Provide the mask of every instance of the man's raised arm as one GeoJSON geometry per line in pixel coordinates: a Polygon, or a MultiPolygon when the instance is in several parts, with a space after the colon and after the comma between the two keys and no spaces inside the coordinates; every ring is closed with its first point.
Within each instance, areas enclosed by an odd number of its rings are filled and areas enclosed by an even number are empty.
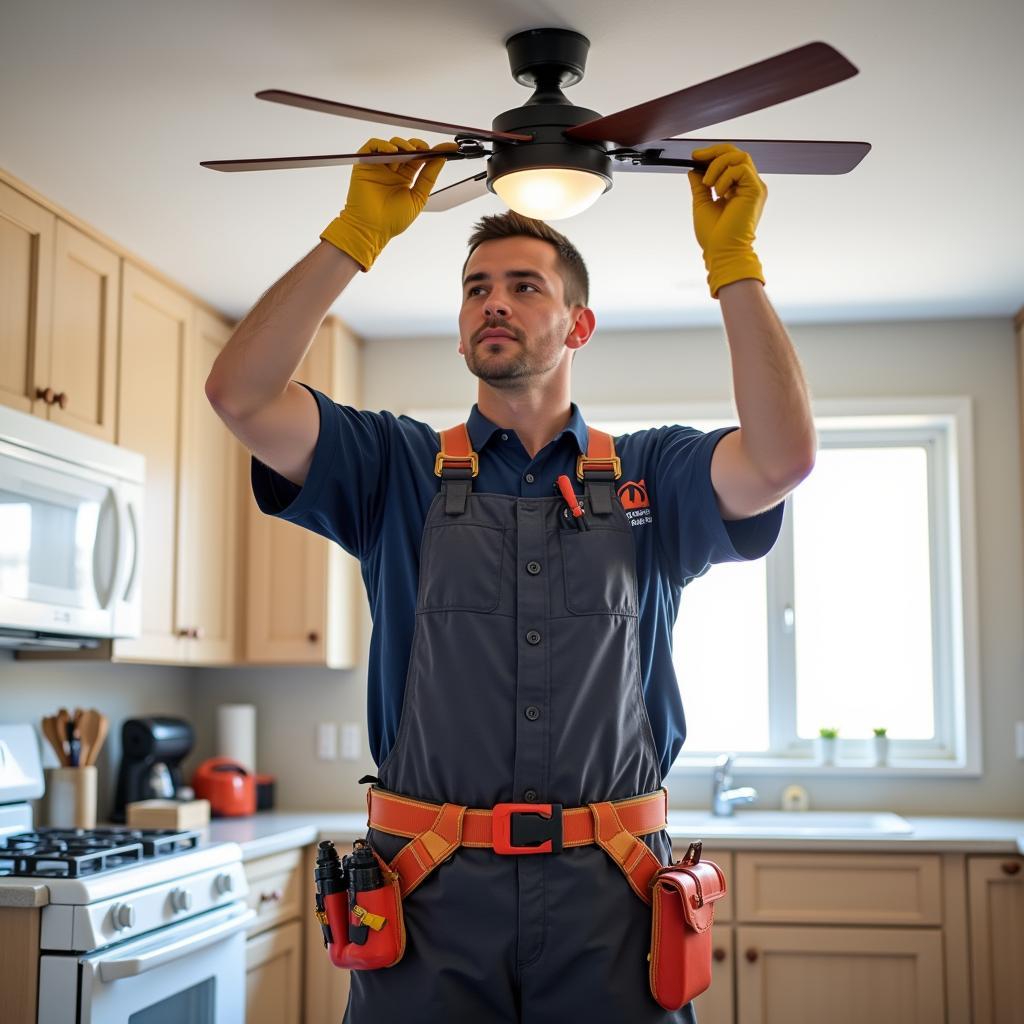
{"type": "MultiPolygon", "coordinates": [[[[319,415],[313,395],[291,379],[331,306],[359,270],[368,271],[388,240],[405,230],[422,210],[445,159],[388,164],[355,164],[345,208],[322,233],[321,243],[272,286],[245,317],[215,361],[204,388],[209,401],[230,430],[260,460],[297,485],[302,485],[309,469],[319,433],[319,415]]],[[[405,140],[396,137],[389,142],[371,138],[358,152],[396,152],[428,149],[428,144],[418,139],[405,140]]],[[[435,148],[457,150],[456,143],[446,143],[435,148]]]]}

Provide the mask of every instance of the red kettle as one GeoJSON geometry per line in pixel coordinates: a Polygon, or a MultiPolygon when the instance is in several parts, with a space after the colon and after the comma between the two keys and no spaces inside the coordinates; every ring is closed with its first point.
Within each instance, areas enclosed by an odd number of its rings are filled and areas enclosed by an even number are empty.
{"type": "Polygon", "coordinates": [[[196,769],[192,779],[192,785],[196,797],[208,800],[213,816],[241,816],[256,813],[256,777],[231,758],[215,757],[202,762],[196,769]]]}

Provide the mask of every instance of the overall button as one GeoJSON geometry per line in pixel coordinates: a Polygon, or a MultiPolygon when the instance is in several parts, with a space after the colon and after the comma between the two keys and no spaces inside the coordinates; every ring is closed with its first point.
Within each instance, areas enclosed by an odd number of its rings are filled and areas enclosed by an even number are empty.
{"type": "Polygon", "coordinates": [[[501,435],[501,439],[504,440],[508,440],[508,434],[506,433],[502,433],[501,435]]]}
{"type": "Polygon", "coordinates": [[[525,790],[523,797],[526,802],[536,802],[538,794],[533,788],[525,790]]]}
{"type": "Polygon", "coordinates": [[[541,713],[538,707],[532,705],[526,707],[525,712],[526,718],[531,721],[535,721],[539,718],[541,713]]]}
{"type": "Polygon", "coordinates": [[[526,565],[527,572],[532,575],[538,575],[541,571],[541,564],[536,561],[529,561],[526,565]]]}
{"type": "Polygon", "coordinates": [[[540,644],[541,639],[541,635],[537,630],[532,630],[526,633],[526,641],[532,645],[540,644]]]}
{"type": "Polygon", "coordinates": [[[531,473],[526,473],[525,478],[526,482],[531,483],[535,482],[535,476],[531,473]]]}

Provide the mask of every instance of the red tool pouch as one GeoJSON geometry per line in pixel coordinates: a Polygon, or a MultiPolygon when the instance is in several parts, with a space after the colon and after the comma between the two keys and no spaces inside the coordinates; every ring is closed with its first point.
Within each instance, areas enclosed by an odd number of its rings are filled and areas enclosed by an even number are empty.
{"type": "MultiPolygon", "coordinates": [[[[399,878],[376,853],[372,851],[380,871],[381,886],[356,890],[331,884],[332,879],[323,871],[318,879],[317,913],[331,961],[337,967],[353,970],[369,970],[393,966],[403,957],[406,940],[399,878]]],[[[321,848],[333,844],[321,843],[321,848]]]]}
{"type": "Polygon", "coordinates": [[[700,860],[701,846],[700,842],[692,844],[682,860],[658,871],[652,883],[652,930],[649,972],[650,989],[655,1000],[666,1010],[676,1010],[705,991],[711,984],[712,947],[711,938],[715,902],[725,896],[727,891],[725,876],[716,863],[700,860]]]}

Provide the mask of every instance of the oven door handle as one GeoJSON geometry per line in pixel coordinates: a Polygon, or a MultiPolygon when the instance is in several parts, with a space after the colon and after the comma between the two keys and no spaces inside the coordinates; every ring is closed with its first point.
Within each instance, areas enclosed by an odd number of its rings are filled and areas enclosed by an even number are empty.
{"type": "Polygon", "coordinates": [[[247,909],[241,914],[233,916],[206,929],[165,945],[121,959],[115,957],[101,960],[96,963],[101,981],[109,982],[142,974],[209,946],[247,927],[257,916],[255,910],[247,909]]]}

